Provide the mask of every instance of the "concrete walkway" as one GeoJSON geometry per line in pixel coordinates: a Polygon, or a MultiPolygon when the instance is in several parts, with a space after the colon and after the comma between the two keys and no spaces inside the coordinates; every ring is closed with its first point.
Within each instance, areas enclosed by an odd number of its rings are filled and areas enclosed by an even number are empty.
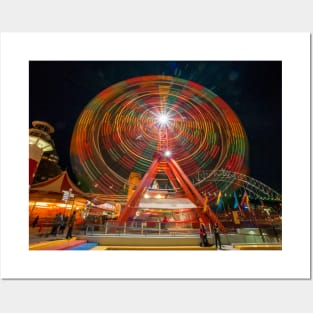
{"type": "Polygon", "coordinates": [[[131,238],[133,237],[92,237],[80,236],[74,237],[70,240],[64,238],[64,235],[58,235],[56,236],[39,237],[37,236],[30,236],[29,246],[29,250],[42,250],[63,249],[65,250],[75,246],[79,246],[80,244],[93,243],[97,243],[97,246],[90,246],[90,250],[171,250],[186,250],[199,251],[204,250],[213,251],[250,250],[282,250],[282,244],[278,243],[240,243],[226,244],[222,245],[222,249],[216,249],[215,245],[211,245],[208,247],[200,247],[198,244],[199,238],[178,238],[180,237],[173,238],[167,237],[159,238],[161,237],[154,238],[140,237],[142,236],[131,238]]]}
{"type": "Polygon", "coordinates": [[[222,245],[222,249],[218,249],[214,246],[207,247],[191,246],[134,246],[108,246],[100,245],[93,248],[90,250],[189,250],[198,251],[205,250],[218,251],[245,250],[282,250],[282,245],[278,244],[238,244],[234,245],[222,245]]]}

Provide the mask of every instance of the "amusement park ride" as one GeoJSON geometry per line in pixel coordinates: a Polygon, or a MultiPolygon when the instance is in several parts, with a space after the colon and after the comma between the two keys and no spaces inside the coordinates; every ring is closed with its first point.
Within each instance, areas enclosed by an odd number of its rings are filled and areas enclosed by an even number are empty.
{"type": "Polygon", "coordinates": [[[220,191],[235,192],[243,183],[243,177],[248,177],[248,141],[243,127],[237,116],[224,100],[210,90],[194,82],[175,77],[159,75],[137,77],[118,83],[102,91],[88,104],[77,121],[73,132],[70,151],[72,167],[81,187],[95,193],[122,195],[128,187],[128,199],[119,216],[119,222],[125,222],[135,216],[145,198],[153,197],[153,193],[163,194],[163,203],[175,199],[180,200],[185,199],[194,213],[194,221],[201,219],[207,223],[217,223],[223,231],[223,226],[216,214],[211,209],[209,203],[215,201],[220,191]],[[140,178],[133,187],[129,180],[132,173],[137,173],[140,178]],[[191,178],[197,176],[201,178],[195,184],[191,178]],[[220,172],[230,175],[221,179],[220,172]],[[159,182],[165,182],[165,186],[157,186],[159,182]],[[206,176],[200,175],[205,172],[206,176]]]}
{"type": "Polygon", "coordinates": [[[139,206],[139,203],[145,193],[152,184],[157,174],[157,173],[166,174],[168,177],[170,183],[177,191],[180,187],[188,199],[195,205],[195,209],[198,217],[201,218],[204,223],[209,224],[209,223],[213,224],[217,223],[221,230],[225,230],[223,226],[210,208],[206,208],[206,213],[203,213],[203,209],[205,205],[204,199],[185,174],[179,165],[171,156],[171,151],[169,150],[168,137],[168,115],[164,112],[163,111],[157,118],[157,123],[159,126],[159,139],[158,147],[159,151],[154,155],[151,165],[145,175],[128,201],[122,213],[119,218],[119,222],[127,222],[133,215],[134,217],[139,206]]]}

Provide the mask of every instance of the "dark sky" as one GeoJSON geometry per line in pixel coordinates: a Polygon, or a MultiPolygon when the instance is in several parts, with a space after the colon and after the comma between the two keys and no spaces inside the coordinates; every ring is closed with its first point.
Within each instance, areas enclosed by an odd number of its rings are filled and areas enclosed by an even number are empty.
{"type": "Polygon", "coordinates": [[[41,120],[49,122],[55,129],[53,136],[62,169],[67,169],[75,182],[71,169],[69,151],[71,136],[77,119],[89,101],[101,91],[111,85],[135,76],[164,74],[194,81],[213,91],[227,102],[237,115],[246,131],[249,143],[250,176],[264,183],[280,193],[282,188],[282,67],[280,61],[188,61],[184,62],[166,61],[74,61],[31,61],[29,66],[30,88],[29,111],[29,128],[33,120],[41,120]]]}

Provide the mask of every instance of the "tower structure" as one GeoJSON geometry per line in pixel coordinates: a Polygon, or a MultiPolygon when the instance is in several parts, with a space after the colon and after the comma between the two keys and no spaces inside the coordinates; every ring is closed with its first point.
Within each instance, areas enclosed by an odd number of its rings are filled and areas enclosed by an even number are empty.
{"type": "Polygon", "coordinates": [[[54,133],[54,127],[48,123],[43,121],[33,121],[32,124],[33,128],[29,128],[29,185],[32,184],[40,163],[45,154],[48,162],[55,164],[56,169],[53,173],[57,176],[61,171],[58,165],[59,159],[55,151],[55,145],[53,139],[51,138],[51,134],[54,133]]]}

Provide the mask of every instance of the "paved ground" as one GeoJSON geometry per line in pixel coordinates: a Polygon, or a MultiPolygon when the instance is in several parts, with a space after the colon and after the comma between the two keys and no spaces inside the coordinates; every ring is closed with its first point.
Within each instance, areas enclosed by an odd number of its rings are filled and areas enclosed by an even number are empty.
{"type": "MultiPolygon", "coordinates": [[[[79,240],[74,237],[72,239],[68,239],[51,237],[52,238],[45,238],[29,244],[29,250],[68,250],[76,246],[85,245],[87,250],[150,250],[199,250],[211,250],[215,251],[218,250],[222,251],[239,250],[282,250],[282,244],[245,244],[223,245],[221,249],[217,249],[214,245],[208,247],[192,246],[151,246],[147,245],[143,246],[125,245],[100,245],[94,246],[90,245],[86,245],[87,241],[85,240],[79,240]]],[[[76,250],[84,250],[82,246],[82,248],[76,250]]]]}
{"type": "Polygon", "coordinates": [[[281,250],[283,246],[273,244],[269,245],[257,244],[259,245],[249,244],[241,244],[239,245],[222,245],[222,248],[217,250],[215,246],[208,247],[190,246],[164,246],[160,247],[152,246],[98,246],[93,248],[92,250],[216,250],[222,251],[239,250],[281,250]]]}

